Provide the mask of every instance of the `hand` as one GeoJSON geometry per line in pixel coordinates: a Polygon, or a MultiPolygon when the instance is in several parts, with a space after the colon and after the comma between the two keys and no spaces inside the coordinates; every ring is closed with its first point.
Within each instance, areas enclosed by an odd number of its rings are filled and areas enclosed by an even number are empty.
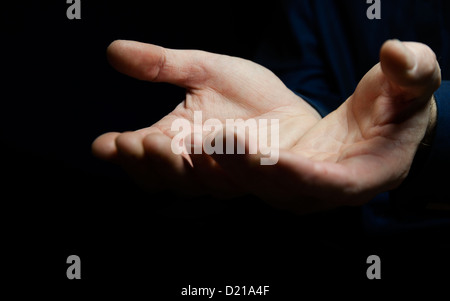
{"type": "Polygon", "coordinates": [[[208,193],[221,198],[248,192],[246,185],[237,181],[229,174],[211,157],[204,153],[200,155],[175,155],[171,149],[171,142],[177,132],[171,130],[172,123],[180,117],[193,122],[194,111],[201,111],[203,119],[216,118],[224,122],[226,118],[235,119],[263,118],[280,120],[280,130],[283,134],[279,141],[281,148],[290,149],[303,134],[320,120],[320,116],[313,108],[291,91],[269,70],[249,61],[243,59],[193,50],[172,50],[153,45],[127,41],[115,41],[108,48],[107,52],[110,63],[119,71],[139,79],[155,82],[167,82],[186,88],[186,98],[170,113],[154,125],[134,132],[104,134],[93,142],[93,153],[101,158],[119,163],[141,186],[150,191],[168,189],[184,194],[193,195],[208,193]]]}
{"type": "Polygon", "coordinates": [[[187,191],[202,191],[205,184],[212,185],[212,191],[221,194],[231,188],[234,193],[253,193],[277,206],[301,213],[345,205],[360,205],[378,193],[396,187],[407,175],[417,148],[424,136],[431,119],[432,95],[440,83],[440,70],[433,52],[423,44],[387,41],[380,51],[381,62],[373,67],[361,81],[354,93],[336,110],[323,119],[302,100],[290,92],[270,71],[248,61],[201,52],[165,50],[151,45],[136,44],[129,42],[115,42],[109,49],[112,64],[119,70],[137,78],[158,81],[166,81],[186,87],[187,99],[171,113],[151,127],[131,133],[109,133],[98,138],[93,145],[94,153],[103,158],[118,161],[143,184],[152,186],[155,173],[163,183],[169,183],[187,191]],[[192,110],[202,110],[207,118],[276,118],[280,120],[280,151],[278,163],[272,166],[259,165],[259,155],[191,155],[193,166],[187,163],[186,156],[175,156],[170,149],[170,139],[175,134],[169,131],[171,122],[179,116],[192,119],[192,110]]]}

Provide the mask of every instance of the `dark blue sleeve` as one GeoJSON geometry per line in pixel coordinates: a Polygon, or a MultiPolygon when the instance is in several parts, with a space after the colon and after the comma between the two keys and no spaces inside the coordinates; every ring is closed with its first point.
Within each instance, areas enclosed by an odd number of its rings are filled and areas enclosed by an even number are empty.
{"type": "Polygon", "coordinates": [[[439,178],[449,178],[448,173],[450,165],[450,81],[443,81],[439,89],[435,92],[435,96],[437,108],[437,121],[433,140],[427,164],[432,169],[439,173],[439,178]]]}
{"type": "Polygon", "coordinates": [[[443,81],[440,88],[434,93],[437,107],[437,120],[433,139],[431,143],[430,149],[426,152],[426,156],[423,163],[424,165],[419,175],[412,174],[411,177],[417,177],[421,179],[421,183],[420,187],[426,192],[427,198],[427,205],[440,204],[450,204],[450,198],[449,180],[448,173],[450,169],[450,101],[450,81],[443,81]]]}
{"type": "Polygon", "coordinates": [[[327,60],[329,50],[323,42],[321,27],[318,22],[317,11],[313,1],[299,1],[287,0],[280,3],[280,19],[274,20],[271,30],[266,36],[256,56],[255,61],[265,66],[274,72],[285,84],[289,88],[315,108],[324,117],[339,106],[345,99],[340,95],[333,70],[337,60],[327,60]]]}

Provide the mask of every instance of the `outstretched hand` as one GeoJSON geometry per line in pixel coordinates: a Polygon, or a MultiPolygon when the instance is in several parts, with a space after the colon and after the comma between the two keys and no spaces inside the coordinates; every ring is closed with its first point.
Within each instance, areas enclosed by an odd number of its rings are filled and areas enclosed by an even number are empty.
{"type": "MultiPolygon", "coordinates": [[[[186,99],[171,112],[152,126],[132,132],[103,134],[93,142],[93,151],[98,157],[118,163],[147,190],[170,189],[186,194],[207,193],[222,197],[251,193],[277,206],[301,213],[340,206],[362,204],[378,193],[397,187],[407,175],[418,146],[435,117],[433,94],[440,84],[440,70],[434,54],[427,46],[417,43],[385,42],[380,53],[380,63],[374,66],[361,81],[353,94],[338,109],[322,119],[316,111],[302,99],[289,90],[273,73],[261,66],[243,59],[193,50],[172,50],[152,45],[128,41],[116,41],[108,47],[108,56],[111,64],[119,71],[142,80],[171,83],[186,88],[186,99]],[[194,122],[194,111],[201,111],[203,119],[215,118],[224,123],[226,119],[279,119],[279,159],[275,165],[260,165],[261,154],[232,155],[228,154],[177,154],[172,151],[171,142],[177,133],[171,130],[172,123],[179,118],[194,122]]],[[[202,133],[203,141],[215,133],[202,133]]],[[[195,147],[187,144],[186,149],[195,147]]]]}

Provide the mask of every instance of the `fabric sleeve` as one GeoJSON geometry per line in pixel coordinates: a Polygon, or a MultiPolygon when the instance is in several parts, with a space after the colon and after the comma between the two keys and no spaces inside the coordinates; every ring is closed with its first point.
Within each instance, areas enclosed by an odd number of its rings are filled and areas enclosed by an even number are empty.
{"type": "Polygon", "coordinates": [[[255,61],[271,70],[284,82],[286,86],[300,96],[318,111],[321,116],[325,116],[336,108],[343,100],[337,91],[336,83],[329,63],[324,59],[327,51],[320,38],[319,26],[317,21],[315,7],[308,1],[287,1],[281,1],[278,7],[281,11],[272,23],[271,30],[265,36],[256,54],[255,61]]]}

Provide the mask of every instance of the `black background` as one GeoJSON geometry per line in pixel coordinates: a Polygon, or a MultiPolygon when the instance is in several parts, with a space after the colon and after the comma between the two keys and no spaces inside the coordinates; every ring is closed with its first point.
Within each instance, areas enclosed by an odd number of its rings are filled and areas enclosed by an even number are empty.
{"type": "Polygon", "coordinates": [[[314,284],[322,285],[322,294],[331,283],[342,283],[342,287],[351,291],[357,286],[368,285],[377,288],[382,284],[404,280],[448,279],[450,249],[445,235],[438,231],[405,233],[387,237],[366,236],[361,228],[359,208],[348,208],[302,217],[277,211],[250,196],[228,201],[219,201],[206,197],[187,201],[167,194],[148,195],[142,192],[119,168],[97,160],[90,154],[90,143],[103,132],[133,130],[150,125],[175,107],[183,98],[184,90],[165,84],[153,84],[134,80],[118,73],[107,64],[105,49],[115,39],[136,40],[172,48],[199,49],[252,59],[260,41],[280,11],[276,1],[199,1],[86,1],[82,2],[81,20],[67,20],[65,1],[18,1],[3,6],[1,13],[2,100],[1,113],[2,207],[3,267],[8,267],[7,278],[19,286],[16,294],[41,292],[65,298],[67,294],[84,296],[94,291],[98,296],[137,293],[147,297],[179,296],[183,286],[270,285],[271,296],[300,296],[314,284]],[[382,280],[378,282],[366,279],[367,257],[374,253],[382,258],[382,280]],[[82,281],[66,279],[67,257],[73,254],[80,256],[82,265],[82,281]]]}

